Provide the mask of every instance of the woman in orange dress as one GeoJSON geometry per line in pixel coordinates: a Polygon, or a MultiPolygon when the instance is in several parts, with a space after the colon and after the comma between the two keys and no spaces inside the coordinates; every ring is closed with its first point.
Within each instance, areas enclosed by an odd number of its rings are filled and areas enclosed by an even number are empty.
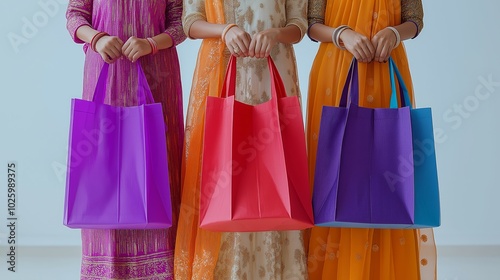
{"type": "MultiPolygon", "coordinates": [[[[312,40],[321,42],[310,75],[307,115],[307,139],[311,184],[314,179],[320,120],[323,106],[338,106],[351,61],[355,57],[359,63],[359,97],[360,107],[388,107],[391,93],[387,59],[392,57],[400,71],[413,101],[413,88],[406,54],[404,46],[400,41],[417,37],[423,26],[423,10],[421,0],[309,0],[308,14],[309,24],[308,34],[312,40]]],[[[309,279],[368,280],[399,280],[436,279],[436,252],[432,229],[412,230],[331,228],[315,227],[310,231],[308,258],[308,267],[309,279]]]]}

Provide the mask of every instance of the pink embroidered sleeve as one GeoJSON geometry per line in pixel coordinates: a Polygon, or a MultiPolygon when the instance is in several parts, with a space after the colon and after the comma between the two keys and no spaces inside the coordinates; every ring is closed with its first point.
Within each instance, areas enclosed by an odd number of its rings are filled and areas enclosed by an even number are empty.
{"type": "Polygon", "coordinates": [[[84,25],[88,25],[91,26],[92,18],[92,12],[93,0],[69,0],[68,7],[66,12],[67,24],[67,29],[73,39],[75,43],[85,43],[76,36],[76,32],[78,28],[84,25]]]}
{"type": "Polygon", "coordinates": [[[169,0],[167,4],[166,15],[166,28],[165,32],[171,37],[173,42],[173,47],[179,44],[185,40],[186,36],[183,30],[182,23],[182,15],[183,5],[182,0],[169,0]]]}

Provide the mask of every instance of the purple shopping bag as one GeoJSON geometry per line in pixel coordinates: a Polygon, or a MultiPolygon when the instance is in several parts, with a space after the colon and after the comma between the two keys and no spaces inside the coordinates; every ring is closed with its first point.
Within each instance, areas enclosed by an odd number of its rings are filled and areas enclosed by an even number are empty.
{"type": "Polygon", "coordinates": [[[65,199],[64,224],[71,228],[141,229],[152,228],[169,228],[172,223],[172,214],[168,174],[165,127],[161,104],[155,103],[140,64],[136,62],[138,74],[138,106],[126,107],[117,107],[104,104],[109,65],[105,63],[100,74],[92,101],[77,99],[72,100],[67,178],[65,199]]]}
{"type": "MultiPolygon", "coordinates": [[[[321,121],[314,183],[313,204],[316,225],[332,227],[398,228],[410,227],[414,222],[414,164],[406,159],[413,158],[412,132],[410,108],[404,104],[405,98],[401,89],[402,108],[364,108],[358,106],[359,92],[357,63],[354,59],[349,72],[339,107],[324,106],[321,121]],[[394,181],[393,174],[401,175],[394,181]]],[[[394,87],[393,94],[397,93],[394,87]]]]}

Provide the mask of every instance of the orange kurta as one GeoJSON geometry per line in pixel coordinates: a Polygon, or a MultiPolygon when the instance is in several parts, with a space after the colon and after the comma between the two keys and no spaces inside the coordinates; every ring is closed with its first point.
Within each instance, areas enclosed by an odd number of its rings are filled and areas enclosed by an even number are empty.
{"type": "MultiPolygon", "coordinates": [[[[310,233],[308,259],[309,279],[370,280],[397,280],[436,279],[436,253],[432,229],[418,230],[390,230],[335,228],[326,228],[314,227],[310,233]]],[[[311,185],[314,181],[314,176],[321,112],[323,105],[333,106],[338,104],[350,64],[353,57],[348,51],[338,49],[331,43],[321,43],[310,73],[307,114],[307,137],[311,185]]],[[[401,24],[401,0],[336,0],[326,1],[325,24],[332,27],[347,25],[356,31],[370,38],[387,26],[395,26],[401,24]]],[[[388,107],[391,93],[388,63],[359,63],[360,99],[360,107],[388,107]]],[[[406,53],[402,43],[391,54],[403,77],[413,101],[413,88],[406,53]]]]}

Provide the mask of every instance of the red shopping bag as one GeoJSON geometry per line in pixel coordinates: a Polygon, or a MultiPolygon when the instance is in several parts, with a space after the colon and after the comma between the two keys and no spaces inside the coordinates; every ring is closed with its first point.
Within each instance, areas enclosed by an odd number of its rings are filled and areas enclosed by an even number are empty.
{"type": "Polygon", "coordinates": [[[287,97],[282,81],[272,59],[267,58],[271,77],[271,100],[258,105],[248,105],[235,100],[234,96],[236,80],[236,57],[231,57],[227,70],[221,97],[207,97],[207,103],[204,136],[200,206],[200,227],[215,231],[236,232],[303,229],[313,226],[312,207],[308,175],[304,128],[301,110],[297,96],[287,97]]]}

